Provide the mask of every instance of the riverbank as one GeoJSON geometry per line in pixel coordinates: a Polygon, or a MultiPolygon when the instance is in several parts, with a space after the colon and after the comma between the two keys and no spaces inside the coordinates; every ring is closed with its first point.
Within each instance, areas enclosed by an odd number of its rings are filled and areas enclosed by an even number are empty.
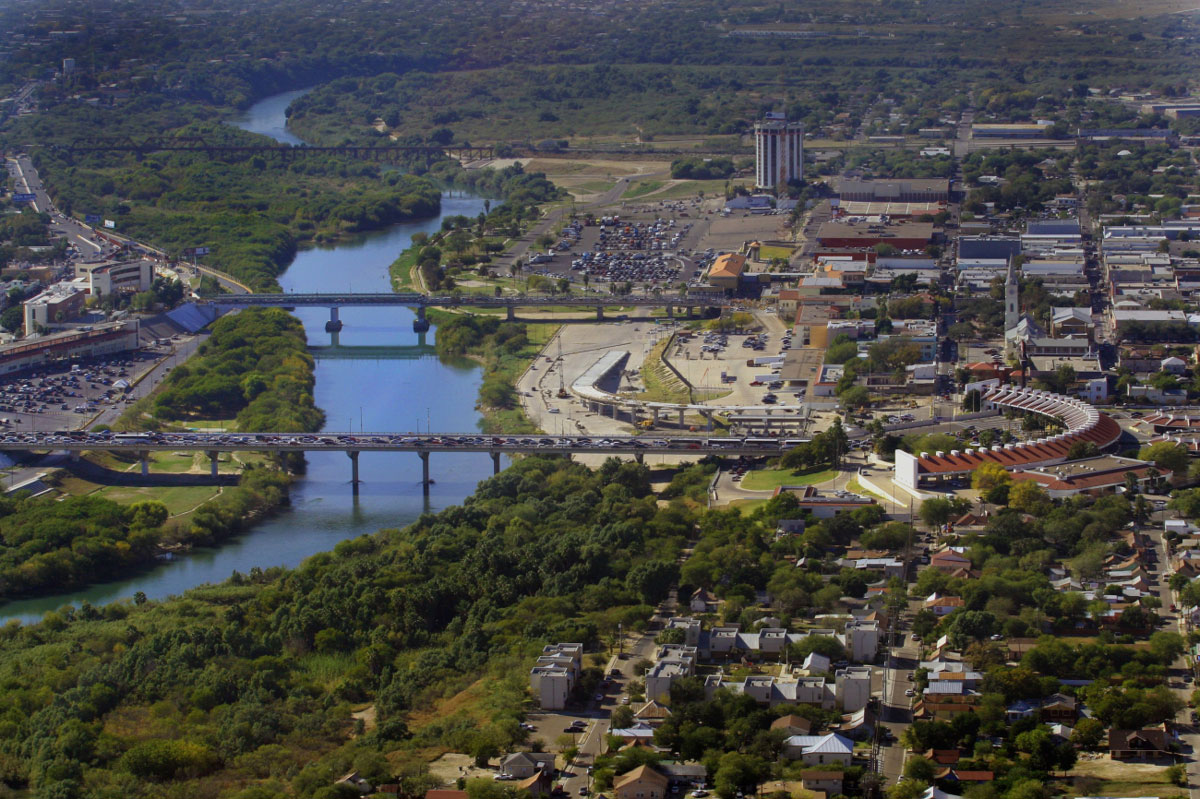
{"type": "Polygon", "coordinates": [[[441,358],[467,357],[483,366],[483,378],[479,391],[478,409],[482,415],[480,426],[486,433],[499,434],[537,433],[542,432],[524,413],[515,388],[517,381],[557,332],[560,325],[508,322],[493,317],[429,310],[426,315],[440,328],[435,347],[441,358]]]}

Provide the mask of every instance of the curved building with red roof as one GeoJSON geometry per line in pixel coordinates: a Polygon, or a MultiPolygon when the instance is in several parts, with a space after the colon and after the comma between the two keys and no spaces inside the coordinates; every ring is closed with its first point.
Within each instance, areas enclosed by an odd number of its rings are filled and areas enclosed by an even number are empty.
{"type": "Polygon", "coordinates": [[[997,463],[1008,469],[1026,469],[1063,462],[1072,445],[1081,441],[1090,442],[1103,449],[1115,443],[1123,433],[1120,426],[1109,417],[1082,400],[1036,389],[1010,386],[1001,386],[989,390],[982,398],[984,402],[996,407],[1006,407],[1059,419],[1067,429],[1064,433],[1021,443],[992,446],[988,448],[972,448],[914,455],[901,450],[896,451],[894,481],[908,489],[935,488],[940,484],[969,475],[984,463],[997,463]]]}

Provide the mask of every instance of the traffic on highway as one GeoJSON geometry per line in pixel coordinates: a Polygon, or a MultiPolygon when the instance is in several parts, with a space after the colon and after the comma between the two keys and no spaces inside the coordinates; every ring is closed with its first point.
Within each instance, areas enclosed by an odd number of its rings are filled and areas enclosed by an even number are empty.
{"type": "Polygon", "coordinates": [[[657,438],[622,436],[597,438],[582,436],[493,436],[448,434],[387,433],[310,433],[162,432],[51,431],[47,432],[7,432],[0,435],[0,450],[88,450],[148,450],[185,449],[213,451],[268,450],[304,451],[328,449],[343,451],[456,451],[479,452],[582,451],[645,452],[658,453],[685,450],[739,454],[776,454],[804,443],[807,439],[783,438],[717,438],[683,437],[657,438]]]}

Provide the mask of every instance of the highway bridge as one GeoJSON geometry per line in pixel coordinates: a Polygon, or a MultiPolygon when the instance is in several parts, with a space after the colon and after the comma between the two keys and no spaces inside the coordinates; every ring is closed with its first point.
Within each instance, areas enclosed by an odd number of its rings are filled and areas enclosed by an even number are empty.
{"type": "Polygon", "coordinates": [[[589,453],[631,455],[640,463],[646,454],[717,454],[735,456],[778,456],[807,439],[625,436],[592,437],[575,435],[495,435],[448,433],[245,433],[211,432],[131,433],[58,431],[50,432],[17,432],[0,435],[0,451],[64,451],[74,453],[91,450],[132,453],[140,459],[142,475],[149,474],[149,451],[200,451],[210,456],[212,475],[216,478],[218,452],[247,451],[286,452],[339,451],[347,453],[351,462],[353,485],[359,485],[358,458],[362,452],[416,452],[422,460],[422,482],[427,493],[430,485],[429,458],[434,453],[488,453],[493,459],[494,473],[500,472],[500,459],[503,454],[544,453],[566,455],[589,453]]]}
{"type": "Polygon", "coordinates": [[[562,307],[594,310],[598,319],[603,319],[605,308],[621,307],[666,308],[669,317],[673,317],[676,308],[682,309],[689,318],[697,308],[744,307],[745,300],[716,295],[694,296],[674,294],[646,295],[508,295],[498,296],[479,294],[430,295],[413,292],[403,293],[308,293],[222,295],[209,301],[225,310],[249,307],[326,307],[330,309],[330,319],[326,326],[327,332],[338,332],[342,327],[339,317],[339,308],[346,306],[393,306],[416,307],[418,317],[412,326],[418,333],[430,329],[425,312],[428,307],[457,308],[505,309],[510,320],[515,318],[515,309],[523,307],[562,307]]]}

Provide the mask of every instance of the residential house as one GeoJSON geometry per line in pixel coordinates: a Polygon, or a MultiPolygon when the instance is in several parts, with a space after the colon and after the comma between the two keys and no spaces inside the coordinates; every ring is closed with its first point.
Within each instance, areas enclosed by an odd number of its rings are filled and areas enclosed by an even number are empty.
{"type": "Polygon", "coordinates": [[[784,740],[784,756],[794,760],[799,759],[806,765],[817,766],[838,763],[844,766],[850,765],[853,755],[853,741],[835,733],[829,733],[821,736],[813,735],[802,735],[792,736],[784,740]]]}
{"type": "Polygon", "coordinates": [[[635,720],[655,728],[659,726],[663,723],[672,715],[670,709],[666,706],[656,701],[651,700],[640,707],[634,714],[635,720]]]}
{"type": "Polygon", "coordinates": [[[780,717],[770,724],[770,730],[784,730],[789,736],[800,735],[808,735],[811,729],[811,721],[801,716],[791,714],[780,717]]]}
{"type": "Polygon", "coordinates": [[[551,775],[543,771],[539,771],[531,776],[516,783],[516,789],[523,791],[528,791],[532,797],[549,796],[552,792],[554,786],[554,782],[551,775]]]}
{"type": "Polygon", "coordinates": [[[869,740],[874,736],[875,728],[875,715],[867,708],[863,708],[856,711],[843,715],[841,723],[834,726],[830,730],[853,740],[860,741],[869,740]]]}
{"type": "Polygon", "coordinates": [[[713,612],[716,606],[717,600],[708,590],[702,587],[693,592],[689,606],[691,611],[695,613],[704,613],[713,612]]]}
{"type": "MultiPolygon", "coordinates": [[[[466,791],[462,790],[448,789],[431,789],[426,791],[423,799],[468,799],[468,795],[466,791]]],[[[386,786],[380,786],[381,789],[386,786]]]]}
{"type": "Polygon", "coordinates": [[[1128,730],[1112,729],[1109,733],[1109,751],[1112,760],[1154,760],[1170,756],[1169,737],[1163,726],[1139,730],[1128,730]]]}
{"type": "Polygon", "coordinates": [[[1041,717],[1044,722],[1055,724],[1064,724],[1073,727],[1078,719],[1078,704],[1075,698],[1056,692],[1044,701],[1041,708],[1041,717]]]}
{"type": "Polygon", "coordinates": [[[961,758],[962,752],[957,749],[930,749],[924,753],[924,757],[936,765],[946,767],[953,766],[958,763],[961,758]]]}
{"type": "Polygon", "coordinates": [[[831,796],[842,793],[843,775],[842,771],[824,770],[806,770],[801,772],[801,785],[804,790],[824,792],[827,796],[831,796]]]}
{"type": "Polygon", "coordinates": [[[614,737],[621,739],[624,744],[648,744],[653,741],[654,729],[650,724],[641,721],[637,721],[632,727],[610,729],[608,735],[614,737]]]}
{"type": "Polygon", "coordinates": [[[943,596],[935,592],[928,597],[924,602],[924,608],[930,611],[936,616],[940,617],[948,615],[964,606],[964,601],[961,597],[943,596]]]}
{"type": "Polygon", "coordinates": [[[970,571],[971,563],[968,558],[951,548],[947,548],[931,555],[929,566],[945,573],[953,575],[963,571],[970,571]]]}
{"type": "Polygon", "coordinates": [[[502,758],[499,767],[499,774],[511,779],[524,780],[539,772],[546,772],[552,775],[556,770],[554,753],[526,752],[517,752],[502,758]]]}
{"type": "Polygon", "coordinates": [[[618,799],[667,799],[669,781],[667,777],[649,765],[642,765],[616,778],[613,783],[613,795],[618,799]]]}
{"type": "Polygon", "coordinates": [[[994,772],[987,770],[972,770],[972,771],[949,768],[935,773],[935,780],[964,784],[992,782],[994,779],[994,772]]]}

